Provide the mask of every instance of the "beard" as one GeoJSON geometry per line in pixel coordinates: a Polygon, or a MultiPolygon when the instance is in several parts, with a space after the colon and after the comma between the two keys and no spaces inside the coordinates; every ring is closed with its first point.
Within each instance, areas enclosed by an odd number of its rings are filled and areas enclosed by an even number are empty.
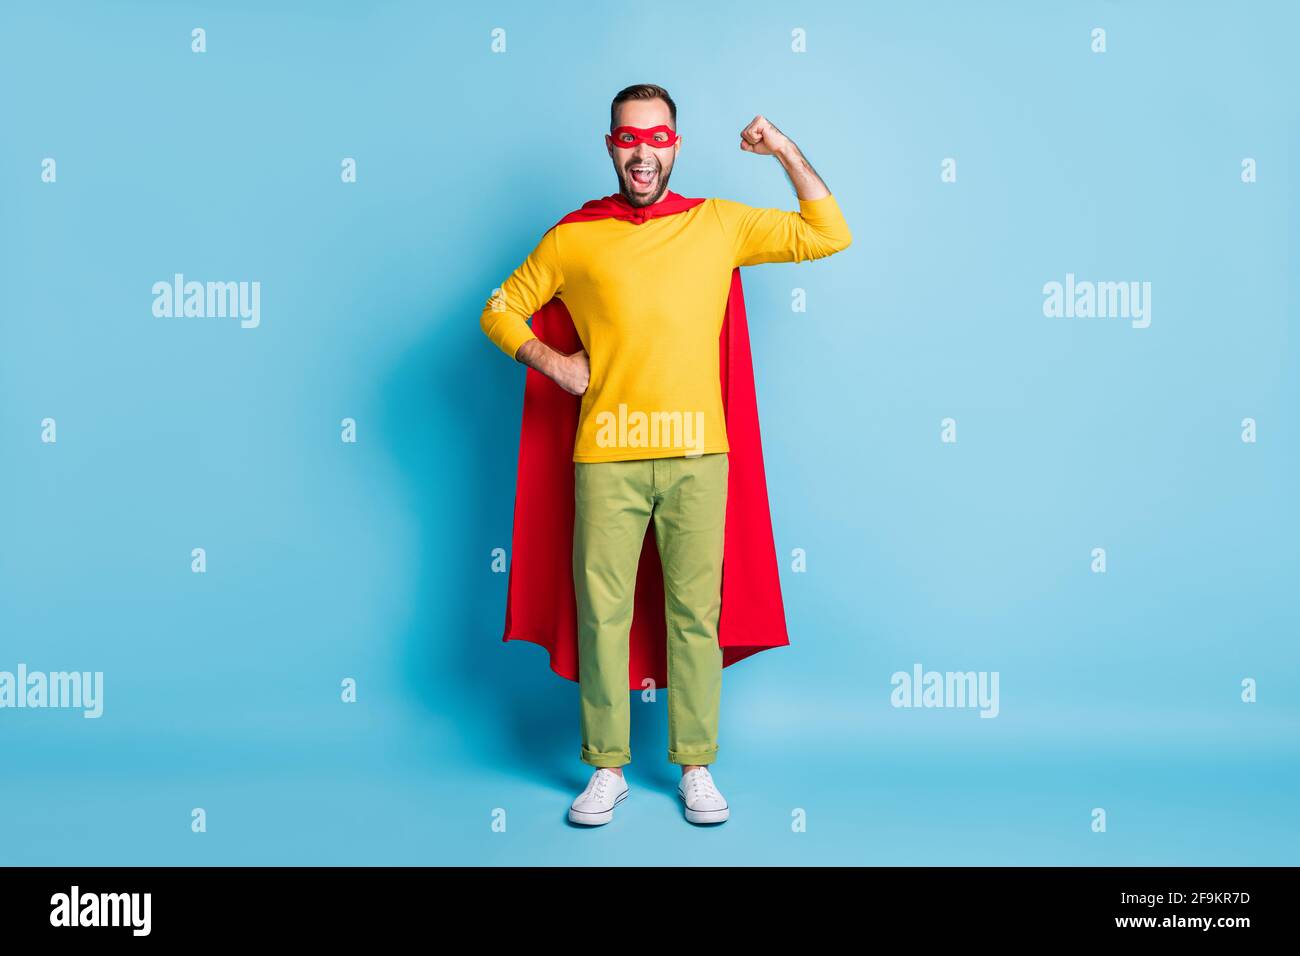
{"type": "Polygon", "coordinates": [[[666,192],[672,169],[671,164],[666,170],[655,160],[649,160],[656,168],[655,177],[651,191],[644,191],[633,179],[627,167],[635,164],[632,160],[617,167],[621,192],[631,205],[638,207],[651,205],[660,200],[666,192]]]}

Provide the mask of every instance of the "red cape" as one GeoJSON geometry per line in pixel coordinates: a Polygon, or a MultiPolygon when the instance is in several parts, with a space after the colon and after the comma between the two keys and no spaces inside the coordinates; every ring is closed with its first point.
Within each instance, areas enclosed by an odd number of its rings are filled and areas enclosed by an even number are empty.
{"type": "MultiPolygon", "coordinates": [[[[526,376],[504,640],[525,640],[547,648],[552,670],[569,680],[578,681],[577,615],[571,564],[574,521],[574,451],[581,400],[530,367],[526,376]]],[[[788,645],[767,493],[740,269],[734,271],[720,337],[720,378],[729,449],[729,473],[719,637],[724,667],[768,648],[788,645]]],[[[647,677],[659,688],[667,687],[666,634],[662,571],[650,521],[639,566],[630,636],[629,689],[642,689],[647,677]]],[[[640,224],[650,218],[679,213],[704,201],[670,192],[650,207],[634,207],[620,194],[591,200],[555,224],[614,218],[640,224]]],[[[534,315],[531,328],[544,343],[565,354],[583,347],[565,304],[556,296],[534,315]]]]}

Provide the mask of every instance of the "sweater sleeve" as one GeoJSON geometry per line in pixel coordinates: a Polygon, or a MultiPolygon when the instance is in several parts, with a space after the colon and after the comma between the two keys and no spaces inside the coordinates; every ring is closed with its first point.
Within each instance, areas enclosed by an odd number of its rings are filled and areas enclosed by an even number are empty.
{"type": "Polygon", "coordinates": [[[811,200],[799,199],[799,212],[770,208],[759,208],[728,200],[718,199],[714,201],[724,231],[731,241],[734,266],[745,266],[768,262],[797,262],[829,256],[851,245],[852,235],[834,196],[829,194],[823,198],[811,200]]]}
{"type": "Polygon", "coordinates": [[[558,250],[558,228],[551,228],[525,260],[489,297],[481,314],[481,329],[494,344],[513,359],[521,346],[536,337],[528,323],[532,316],[563,288],[563,278],[558,250]]]}

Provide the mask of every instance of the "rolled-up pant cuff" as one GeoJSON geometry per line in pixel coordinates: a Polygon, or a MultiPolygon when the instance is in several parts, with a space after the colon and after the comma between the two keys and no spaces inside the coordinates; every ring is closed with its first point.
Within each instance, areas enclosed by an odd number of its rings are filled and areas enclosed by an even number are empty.
{"type": "Polygon", "coordinates": [[[581,760],[585,763],[600,768],[609,768],[620,767],[630,763],[630,753],[599,753],[591,751],[584,747],[581,750],[581,760]]]}
{"type": "Polygon", "coordinates": [[[669,762],[680,765],[707,765],[716,761],[717,749],[691,753],[676,751],[669,749],[669,762]]]}

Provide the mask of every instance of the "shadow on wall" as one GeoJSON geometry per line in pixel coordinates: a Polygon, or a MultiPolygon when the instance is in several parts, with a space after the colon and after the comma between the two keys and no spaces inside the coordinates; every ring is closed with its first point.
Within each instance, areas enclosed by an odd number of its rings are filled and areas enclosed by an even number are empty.
{"type": "MultiPolygon", "coordinates": [[[[580,730],[577,684],[552,673],[545,650],[529,642],[503,642],[507,574],[491,572],[491,549],[510,546],[524,380],[523,367],[514,364],[482,335],[477,319],[486,300],[470,290],[493,288],[493,281],[481,277],[447,305],[447,313],[428,323],[429,334],[391,369],[379,404],[387,420],[409,423],[391,434],[389,451],[402,482],[406,506],[419,547],[408,593],[417,597],[396,650],[411,694],[440,725],[457,729],[459,759],[547,783],[567,791],[581,788],[592,769],[579,762],[580,730]]],[[[665,785],[675,786],[676,778],[666,760],[665,694],[653,706],[633,697],[633,753],[647,771],[659,764],[665,785]]]]}

